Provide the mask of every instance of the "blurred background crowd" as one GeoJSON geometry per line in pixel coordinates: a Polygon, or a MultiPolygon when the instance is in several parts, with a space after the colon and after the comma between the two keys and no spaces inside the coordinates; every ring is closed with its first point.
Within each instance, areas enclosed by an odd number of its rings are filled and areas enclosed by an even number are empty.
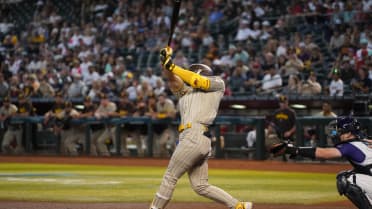
{"type": "MultiPolygon", "coordinates": [[[[209,0],[199,1],[183,0],[179,19],[172,44],[175,63],[186,68],[192,63],[202,63],[212,66],[216,74],[222,76],[226,83],[226,97],[241,97],[274,96],[281,94],[292,96],[319,96],[316,98],[342,98],[346,96],[357,96],[368,103],[372,93],[372,0],[209,0]]],[[[162,79],[158,52],[167,43],[173,5],[171,0],[158,1],[154,0],[73,0],[68,1],[50,0],[0,0],[0,98],[11,101],[17,105],[19,95],[33,103],[32,114],[43,115],[50,112],[56,97],[62,97],[64,101],[70,101],[74,104],[83,102],[87,96],[94,101],[100,101],[103,95],[119,105],[121,98],[132,105],[134,111],[126,111],[126,115],[143,114],[151,102],[157,103],[161,97],[176,104],[176,100],[171,96],[166,80],[162,79]]]]}
{"type": "MultiPolygon", "coordinates": [[[[371,18],[371,1],[333,0],[310,0],[292,1],[248,0],[243,1],[225,0],[189,1],[185,0],[182,4],[179,21],[172,46],[175,52],[175,62],[180,65],[186,67],[191,63],[200,62],[212,65],[216,73],[224,77],[228,87],[226,91],[226,95],[241,95],[264,94],[275,92],[284,92],[290,94],[317,94],[342,96],[346,94],[370,94],[372,71],[371,65],[372,43],[371,18]]],[[[88,95],[95,99],[97,92],[105,92],[111,97],[117,97],[123,91],[128,92],[131,100],[135,101],[151,95],[167,92],[167,85],[162,78],[158,58],[159,49],[165,46],[169,31],[170,18],[172,10],[172,1],[131,0],[91,1],[70,1],[62,2],[54,0],[34,1],[9,0],[1,4],[0,40],[1,62],[1,97],[8,95],[15,97],[20,91],[31,98],[52,98],[55,92],[62,92],[68,98],[81,98],[88,95]]]]}

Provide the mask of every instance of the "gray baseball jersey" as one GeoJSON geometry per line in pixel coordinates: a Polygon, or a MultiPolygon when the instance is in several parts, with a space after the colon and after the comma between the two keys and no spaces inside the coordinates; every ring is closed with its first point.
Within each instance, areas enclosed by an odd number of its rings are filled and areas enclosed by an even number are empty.
{"type": "Polygon", "coordinates": [[[181,119],[181,124],[184,128],[179,137],[179,142],[171,158],[162,182],[158,191],[150,208],[159,208],[164,209],[166,205],[171,198],[177,182],[180,177],[187,172],[189,177],[190,184],[195,192],[210,199],[224,204],[230,208],[234,208],[239,201],[226,192],[219,188],[208,184],[208,165],[207,163],[208,155],[211,149],[211,142],[209,138],[204,135],[207,126],[212,124],[217,114],[221,98],[223,97],[225,86],[224,81],[219,77],[212,76],[208,77],[210,81],[210,87],[207,92],[199,89],[194,89],[185,84],[180,90],[174,93],[179,99],[179,108],[181,119]]]}

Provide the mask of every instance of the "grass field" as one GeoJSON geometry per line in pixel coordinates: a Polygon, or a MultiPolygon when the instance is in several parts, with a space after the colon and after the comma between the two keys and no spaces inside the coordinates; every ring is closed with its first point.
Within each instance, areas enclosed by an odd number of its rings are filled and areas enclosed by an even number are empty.
{"type": "MultiPolygon", "coordinates": [[[[149,202],[152,198],[160,183],[165,168],[159,167],[134,167],[112,166],[70,165],[43,164],[0,163],[0,200],[20,200],[70,202],[149,202]]],[[[262,203],[293,203],[310,204],[343,200],[336,192],[335,173],[313,173],[258,171],[248,170],[232,170],[210,169],[209,182],[222,188],[240,199],[246,199],[262,203]]],[[[197,195],[191,190],[187,176],[183,176],[179,181],[172,201],[179,202],[204,202],[209,201],[197,195]]]]}

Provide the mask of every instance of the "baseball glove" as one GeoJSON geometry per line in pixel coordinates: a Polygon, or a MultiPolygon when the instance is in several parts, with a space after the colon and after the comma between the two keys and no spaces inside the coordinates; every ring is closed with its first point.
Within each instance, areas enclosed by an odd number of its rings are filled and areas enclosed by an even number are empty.
{"type": "Polygon", "coordinates": [[[276,143],[270,146],[269,151],[269,152],[273,154],[274,157],[280,156],[285,154],[287,149],[287,143],[283,142],[279,142],[281,143],[276,143]]]}

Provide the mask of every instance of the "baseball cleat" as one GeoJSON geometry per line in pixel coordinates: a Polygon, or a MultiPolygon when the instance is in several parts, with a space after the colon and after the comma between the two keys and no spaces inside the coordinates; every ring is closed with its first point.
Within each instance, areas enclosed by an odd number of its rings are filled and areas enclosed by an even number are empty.
{"type": "Polygon", "coordinates": [[[251,202],[239,202],[235,207],[235,209],[252,209],[253,207],[253,203],[251,202]]]}

